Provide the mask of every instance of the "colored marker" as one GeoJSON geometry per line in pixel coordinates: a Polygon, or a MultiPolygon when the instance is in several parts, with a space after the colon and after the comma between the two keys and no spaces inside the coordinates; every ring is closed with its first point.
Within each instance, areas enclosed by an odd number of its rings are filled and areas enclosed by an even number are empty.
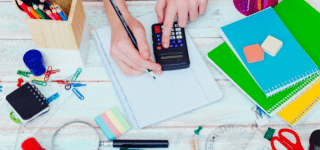
{"type": "Polygon", "coordinates": [[[56,9],[52,9],[52,13],[57,19],[58,20],[62,20],[62,19],[57,12],[57,10],[56,9]]]}
{"type": "Polygon", "coordinates": [[[32,3],[33,7],[36,12],[41,18],[42,19],[46,19],[46,18],[39,8],[36,4],[32,3]]]}
{"type": "Polygon", "coordinates": [[[28,7],[28,11],[37,19],[41,19],[42,18],[38,15],[40,14],[38,14],[34,11],[32,7],[28,7]]]}
{"type": "Polygon", "coordinates": [[[57,11],[60,16],[61,17],[63,21],[67,21],[68,19],[63,12],[63,11],[58,8],[57,7],[57,11]]]}
{"type": "Polygon", "coordinates": [[[29,17],[33,19],[36,19],[28,10],[27,6],[20,0],[17,0],[18,4],[24,11],[25,12],[26,12],[29,17]]]}
{"type": "Polygon", "coordinates": [[[47,9],[46,10],[46,14],[53,20],[57,20],[57,19],[53,14],[52,12],[51,14],[51,11],[47,9]]]}

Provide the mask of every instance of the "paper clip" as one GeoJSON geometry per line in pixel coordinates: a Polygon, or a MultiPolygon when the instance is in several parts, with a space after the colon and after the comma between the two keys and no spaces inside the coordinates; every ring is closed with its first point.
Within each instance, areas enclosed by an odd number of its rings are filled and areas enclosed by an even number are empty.
{"type": "Polygon", "coordinates": [[[60,69],[55,69],[57,70],[53,70],[52,69],[51,74],[54,74],[60,72],[60,69]]]}
{"type": "Polygon", "coordinates": [[[50,103],[59,97],[59,95],[60,94],[56,93],[55,94],[51,96],[48,98],[46,99],[48,100],[46,100],[48,104],[50,103]]]}
{"type": "Polygon", "coordinates": [[[50,65],[45,73],[44,81],[47,82],[48,81],[51,74],[52,69],[52,65],[51,67],[50,65]]]}
{"type": "Polygon", "coordinates": [[[12,115],[14,112],[12,111],[10,114],[10,118],[15,122],[19,124],[23,123],[12,115]]]}
{"type": "Polygon", "coordinates": [[[71,81],[74,82],[78,77],[82,71],[81,67],[80,69],[79,67],[76,72],[72,78],[71,81]]]}
{"type": "Polygon", "coordinates": [[[44,81],[45,79],[44,78],[36,77],[31,77],[30,80],[32,81],[33,80],[44,81]]]}
{"type": "Polygon", "coordinates": [[[46,86],[48,84],[46,82],[37,80],[32,80],[32,83],[43,86],[46,86]]]}
{"type": "Polygon", "coordinates": [[[73,83],[72,83],[66,80],[53,80],[50,82],[57,82],[59,84],[75,84],[73,83]]]}
{"type": "Polygon", "coordinates": [[[86,84],[76,83],[72,84],[71,85],[71,86],[76,87],[86,86],[86,84]]]}
{"type": "Polygon", "coordinates": [[[72,90],[81,101],[82,99],[83,101],[84,97],[76,88],[72,88],[74,89],[72,90]]]}
{"type": "Polygon", "coordinates": [[[73,84],[67,84],[65,87],[66,90],[70,90],[71,89],[71,85],[73,84]]]}
{"type": "Polygon", "coordinates": [[[20,75],[27,77],[29,77],[29,75],[27,75],[32,73],[30,72],[18,70],[17,74],[20,75]]]}

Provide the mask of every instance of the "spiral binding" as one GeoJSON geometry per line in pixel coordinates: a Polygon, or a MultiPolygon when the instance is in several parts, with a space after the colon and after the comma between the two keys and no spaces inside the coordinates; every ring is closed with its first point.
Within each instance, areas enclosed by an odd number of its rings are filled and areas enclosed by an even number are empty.
{"type": "Polygon", "coordinates": [[[101,41],[98,35],[97,31],[93,31],[93,38],[99,54],[101,58],[101,60],[111,81],[113,87],[120,102],[123,107],[128,120],[130,125],[133,129],[139,128],[139,126],[135,118],[134,113],[129,105],[129,104],[124,92],[114,70],[111,66],[111,63],[107,56],[106,52],[105,52],[101,41]],[[125,102],[121,99],[125,99],[126,102],[125,102]],[[99,44],[102,45],[99,48],[99,44]],[[111,80],[111,78],[113,79],[115,80],[111,80]],[[119,87],[120,89],[116,88],[119,87]],[[98,40],[99,42],[98,44],[98,40]],[[122,96],[124,97],[121,97],[122,96]]]}
{"type": "Polygon", "coordinates": [[[40,96],[46,103],[47,100],[44,96],[34,84],[30,84],[34,90],[35,91],[37,92],[38,96],[40,96]]]}
{"type": "Polygon", "coordinates": [[[295,96],[298,95],[298,96],[308,88],[310,87],[308,85],[312,86],[311,85],[313,84],[310,84],[311,82],[316,80],[319,76],[320,75],[319,72],[309,77],[303,81],[300,81],[304,83],[298,87],[298,88],[293,91],[283,99],[273,106],[268,110],[266,111],[271,114],[274,113],[276,113],[285,108],[290,102],[296,98],[295,96]]]}
{"type": "MultiPolygon", "coordinates": [[[[315,100],[306,108],[291,122],[288,123],[293,127],[296,127],[300,125],[300,123],[304,121],[311,113],[312,112],[311,109],[318,106],[319,105],[318,101],[320,100],[320,93],[315,100]]],[[[320,83],[320,80],[319,73],[316,74],[316,79],[312,81],[311,86],[310,86],[305,90],[304,90],[293,100],[282,109],[277,113],[279,113],[286,109],[288,107],[295,102],[295,101],[306,93],[315,86],[320,83]]]]}
{"type": "Polygon", "coordinates": [[[287,89],[287,88],[291,88],[290,87],[295,85],[305,78],[313,75],[314,74],[320,73],[319,72],[318,68],[314,68],[316,69],[312,69],[311,71],[305,72],[305,74],[298,75],[297,77],[290,79],[289,80],[284,82],[284,83],[276,85],[273,87],[269,88],[269,89],[264,91],[265,94],[267,95],[272,94],[269,96],[272,96],[278,93],[279,92],[280,92],[287,89]],[[295,84],[292,84],[293,83],[295,84]]]}

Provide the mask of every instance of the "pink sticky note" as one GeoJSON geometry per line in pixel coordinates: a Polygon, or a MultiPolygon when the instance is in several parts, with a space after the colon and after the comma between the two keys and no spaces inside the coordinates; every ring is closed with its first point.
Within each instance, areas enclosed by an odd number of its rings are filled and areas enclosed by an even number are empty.
{"type": "Polygon", "coordinates": [[[113,134],[114,134],[117,139],[121,134],[111,121],[106,114],[107,113],[104,113],[100,115],[100,116],[109,128],[113,134]]]}
{"type": "Polygon", "coordinates": [[[264,59],[264,54],[260,45],[258,44],[254,44],[256,45],[252,45],[244,47],[243,51],[245,56],[248,63],[253,63],[261,61],[265,60],[264,59]]]}

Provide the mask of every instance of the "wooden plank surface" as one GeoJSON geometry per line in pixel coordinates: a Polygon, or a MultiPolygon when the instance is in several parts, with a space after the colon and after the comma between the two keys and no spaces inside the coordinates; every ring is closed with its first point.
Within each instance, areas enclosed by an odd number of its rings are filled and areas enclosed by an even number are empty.
{"type": "MultiPolygon", "coordinates": [[[[246,129],[254,122],[256,118],[251,109],[254,105],[228,80],[215,69],[209,63],[205,58],[208,52],[223,42],[218,31],[219,27],[240,19],[244,17],[237,12],[233,6],[232,0],[214,0],[209,2],[208,10],[206,15],[200,17],[196,22],[188,23],[187,29],[213,76],[216,80],[224,95],[224,97],[221,101],[146,128],[142,130],[134,130],[120,137],[124,139],[168,139],[170,142],[170,149],[175,150],[186,150],[191,149],[189,142],[194,130],[200,125],[204,127],[199,136],[199,140],[200,149],[204,150],[207,137],[211,132],[222,126],[228,126],[246,129]]],[[[115,106],[123,113],[121,106],[113,90],[109,79],[91,40],[91,47],[86,65],[78,80],[88,85],[79,89],[85,97],[84,101],[78,100],[76,96],[72,96],[68,99],[69,92],[64,90],[64,87],[55,83],[50,83],[46,88],[40,87],[46,97],[50,96],[56,92],[59,92],[61,96],[57,101],[52,103],[51,107],[52,117],[44,115],[28,125],[20,133],[20,138],[32,136],[37,132],[35,136],[44,148],[50,149],[50,141],[53,133],[63,124],[73,120],[80,120],[88,122],[94,125],[98,131],[100,136],[106,141],[106,138],[94,121],[93,118],[115,106]]],[[[17,80],[19,76],[15,74],[17,70],[27,70],[21,58],[26,51],[35,47],[25,21],[25,15],[16,10],[11,1],[7,0],[0,0],[0,45],[0,83],[3,87],[3,92],[0,93],[0,150],[13,149],[19,129],[19,125],[11,121],[9,115],[11,111],[4,97],[16,88],[17,80]]],[[[59,149],[83,149],[83,146],[91,146],[86,149],[94,149],[94,142],[98,140],[93,131],[84,125],[71,125],[58,136],[55,146],[59,149]]],[[[87,0],[84,4],[86,15],[89,20],[89,26],[91,30],[104,27],[109,24],[106,17],[102,2],[94,0],[90,2],[87,0]]],[[[319,111],[317,108],[306,120],[303,125],[295,129],[298,133],[302,141],[304,148],[308,147],[308,139],[312,131],[320,127],[319,111]]],[[[140,1],[138,2],[127,2],[130,11],[135,18],[154,11],[156,1],[140,1]]],[[[247,146],[247,149],[258,150],[270,150],[270,144],[268,140],[263,139],[263,134],[256,130],[254,131],[248,129],[246,133],[252,136],[251,140],[247,146]]],[[[269,126],[276,129],[286,128],[290,127],[278,117],[270,118],[269,126]]],[[[66,77],[73,74],[77,68],[58,68],[62,71],[52,77],[66,77]]],[[[320,2],[317,0],[306,0],[319,11],[320,9],[320,2]]],[[[230,137],[230,142],[234,143],[240,141],[230,137]]],[[[261,129],[266,130],[266,126],[261,129]]],[[[113,149],[107,147],[103,149],[113,149]]]]}

